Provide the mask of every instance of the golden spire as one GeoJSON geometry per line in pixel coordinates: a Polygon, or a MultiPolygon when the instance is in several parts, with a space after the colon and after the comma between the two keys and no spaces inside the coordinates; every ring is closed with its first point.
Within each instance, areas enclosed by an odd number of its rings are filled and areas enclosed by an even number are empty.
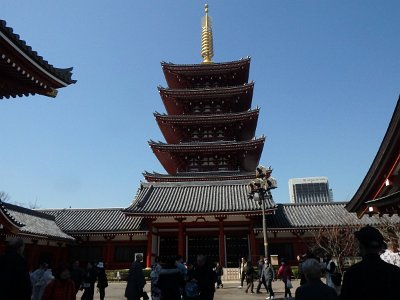
{"type": "Polygon", "coordinates": [[[202,40],[201,55],[203,58],[203,62],[201,63],[213,63],[211,59],[214,55],[213,51],[213,47],[212,26],[212,21],[211,17],[208,16],[208,4],[205,4],[205,16],[203,16],[202,21],[202,40]]]}

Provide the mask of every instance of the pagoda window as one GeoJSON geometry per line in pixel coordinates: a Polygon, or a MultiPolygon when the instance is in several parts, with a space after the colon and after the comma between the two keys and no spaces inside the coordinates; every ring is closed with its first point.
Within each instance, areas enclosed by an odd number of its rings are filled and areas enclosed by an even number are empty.
{"type": "Polygon", "coordinates": [[[212,111],[211,106],[209,105],[205,105],[204,108],[204,113],[211,113],[212,111]]]}
{"type": "Polygon", "coordinates": [[[201,111],[201,106],[199,105],[195,105],[193,108],[193,113],[195,114],[199,114],[203,111],[201,111]]]}
{"type": "Polygon", "coordinates": [[[213,138],[213,131],[210,129],[205,129],[203,133],[203,137],[204,139],[208,139],[213,138]]]}
{"type": "Polygon", "coordinates": [[[202,166],[214,166],[216,165],[214,159],[214,157],[210,156],[212,157],[203,157],[202,162],[202,166]]]}
{"type": "Polygon", "coordinates": [[[222,158],[221,156],[218,162],[218,167],[219,167],[218,169],[222,171],[225,171],[229,170],[229,161],[227,157],[223,156],[222,158]]]}
{"type": "Polygon", "coordinates": [[[189,158],[188,171],[194,172],[199,171],[200,171],[200,169],[201,161],[196,157],[191,157],[189,158]]]}
{"type": "Polygon", "coordinates": [[[216,133],[216,137],[219,138],[224,138],[224,131],[222,129],[218,129],[216,133]]]}
{"type": "Polygon", "coordinates": [[[200,138],[200,132],[198,130],[194,130],[193,129],[192,134],[191,136],[193,140],[199,140],[200,138]]]}

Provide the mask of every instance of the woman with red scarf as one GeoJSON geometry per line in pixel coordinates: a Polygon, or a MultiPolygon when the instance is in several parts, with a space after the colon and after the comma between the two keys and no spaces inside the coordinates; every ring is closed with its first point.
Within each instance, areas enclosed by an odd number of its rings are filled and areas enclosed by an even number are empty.
{"type": "Polygon", "coordinates": [[[285,297],[284,295],[285,299],[287,296],[291,298],[292,297],[291,295],[290,286],[288,286],[288,281],[291,285],[291,278],[293,275],[292,270],[290,266],[286,264],[284,260],[283,261],[282,259],[280,268],[278,270],[277,277],[281,279],[284,283],[285,291],[285,297]]]}

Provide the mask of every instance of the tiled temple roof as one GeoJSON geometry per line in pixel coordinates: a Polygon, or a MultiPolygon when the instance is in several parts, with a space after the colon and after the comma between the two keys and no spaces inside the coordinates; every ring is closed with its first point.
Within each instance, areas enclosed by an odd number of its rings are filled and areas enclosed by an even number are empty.
{"type": "Polygon", "coordinates": [[[122,208],[95,208],[93,209],[45,209],[40,211],[55,217],[56,222],[61,229],[69,234],[90,233],[121,233],[145,231],[146,227],[141,217],[131,217],[127,218],[125,214],[122,212],[122,208]]]}
{"type": "Polygon", "coordinates": [[[188,98],[192,101],[205,99],[214,97],[221,97],[228,98],[233,96],[231,95],[241,94],[245,94],[250,92],[251,96],[254,87],[254,83],[252,80],[251,82],[236,86],[231,86],[214,88],[194,89],[174,89],[166,88],[161,86],[157,86],[159,91],[162,96],[165,95],[172,98],[188,98]]]}
{"type": "MultiPolygon", "coordinates": [[[[150,217],[192,215],[214,215],[234,214],[238,215],[251,214],[262,215],[257,202],[247,200],[247,194],[243,180],[234,183],[217,186],[195,184],[196,188],[189,184],[153,184],[143,183],[132,205],[126,209],[120,208],[68,209],[43,209],[39,211],[27,210],[39,217],[55,221],[60,228],[67,233],[76,235],[83,234],[119,234],[145,232],[147,228],[143,217],[150,217]],[[124,212],[135,216],[127,216],[124,212]]],[[[377,225],[380,221],[375,217],[365,216],[359,220],[354,213],[349,213],[345,208],[346,202],[335,202],[331,203],[295,204],[280,204],[268,203],[268,209],[275,208],[275,213],[267,215],[267,231],[289,231],[318,229],[324,227],[369,225],[377,225]]],[[[254,227],[257,231],[262,229],[262,220],[260,215],[254,227]]],[[[391,220],[396,223],[400,223],[400,216],[392,216],[391,220]]]]}
{"type": "Polygon", "coordinates": [[[197,151],[210,152],[210,148],[214,151],[224,151],[240,149],[252,149],[256,146],[263,145],[265,141],[265,137],[263,136],[260,138],[255,138],[249,141],[227,141],[205,142],[195,142],[175,144],[169,144],[162,142],[158,142],[151,140],[148,142],[150,146],[154,148],[171,152],[190,152],[197,151]]]}
{"type": "Polygon", "coordinates": [[[52,65],[41,56],[28,45],[27,45],[26,41],[22,40],[19,35],[14,33],[12,28],[6,26],[6,21],[0,19],[0,31],[5,37],[17,47],[26,55],[43,68],[50,73],[60,79],[67,84],[71,84],[77,81],[71,79],[72,73],[72,68],[64,68],[66,69],[57,68],[52,65]]]}
{"type": "Polygon", "coordinates": [[[162,174],[155,172],[152,173],[148,172],[144,172],[143,175],[147,181],[152,182],[171,182],[194,181],[205,181],[228,180],[238,180],[255,179],[255,172],[226,171],[218,171],[214,172],[181,172],[174,175],[166,174],[162,174]]]}
{"type": "Polygon", "coordinates": [[[8,203],[2,202],[0,200],[0,211],[5,217],[8,220],[15,225],[18,229],[18,233],[24,235],[37,236],[35,237],[41,238],[73,241],[74,238],[63,232],[60,228],[55,222],[55,218],[46,214],[19,206],[8,203]]]}
{"type": "Polygon", "coordinates": [[[162,68],[173,72],[185,74],[186,73],[192,74],[198,72],[205,72],[208,74],[213,74],[213,72],[219,72],[227,70],[238,69],[242,69],[249,66],[251,60],[250,56],[236,61],[226,62],[207,64],[176,64],[168,62],[161,62],[162,68]]]}
{"type": "Polygon", "coordinates": [[[154,115],[156,119],[167,123],[180,124],[213,124],[228,123],[242,121],[247,121],[253,119],[257,119],[259,114],[260,109],[257,107],[256,109],[252,109],[247,111],[236,113],[231,113],[199,115],[172,115],[162,114],[155,112],[154,115]]]}
{"type": "MultiPolygon", "coordinates": [[[[261,210],[256,201],[249,201],[247,195],[248,195],[247,186],[250,180],[231,180],[233,181],[195,182],[171,183],[142,183],[133,202],[124,212],[134,215],[142,215],[147,217],[165,215],[169,216],[192,215],[233,214],[240,215],[253,215],[261,214],[261,210]]],[[[266,206],[269,210],[274,209],[276,206],[273,201],[267,201],[266,206]]]]}
{"type": "MultiPolygon", "coordinates": [[[[274,231],[282,231],[288,229],[304,229],[328,227],[342,226],[375,225],[379,224],[379,219],[366,216],[360,219],[357,218],[356,214],[347,212],[345,206],[348,202],[333,202],[331,203],[321,203],[299,204],[278,204],[275,214],[267,216],[267,229],[274,231]]],[[[391,216],[392,221],[399,223],[400,221],[400,217],[396,216],[391,216]]],[[[255,227],[262,228],[262,219],[260,218],[255,227]]]]}

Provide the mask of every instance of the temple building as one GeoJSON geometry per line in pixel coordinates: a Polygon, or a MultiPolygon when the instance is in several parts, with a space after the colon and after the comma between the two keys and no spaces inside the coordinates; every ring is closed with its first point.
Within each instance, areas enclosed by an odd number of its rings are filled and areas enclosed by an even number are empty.
{"type": "MultiPolygon", "coordinates": [[[[159,92],[167,113],[155,113],[154,115],[166,142],[149,141],[150,147],[168,174],[144,172],[146,182],[142,182],[133,203],[123,211],[129,217],[144,217],[148,227],[146,259],[148,266],[158,256],[167,256],[179,254],[192,259],[198,254],[205,254],[213,261],[218,261],[225,266],[236,266],[239,257],[249,255],[256,256],[261,242],[253,227],[261,214],[261,209],[255,201],[248,200],[247,186],[255,174],[265,142],[265,137],[256,137],[255,133],[260,110],[251,108],[254,83],[249,81],[250,57],[236,61],[220,63],[212,62],[213,53],[211,19],[206,5],[206,13],[202,21],[202,63],[185,65],[162,62],[161,65],[168,87],[159,87],[159,92]]],[[[273,213],[277,206],[268,198],[266,208],[268,213],[273,213]]]]}
{"type": "MultiPolygon", "coordinates": [[[[158,88],[166,113],[154,113],[155,119],[164,137],[165,142],[149,140],[149,145],[165,170],[165,174],[146,171],[133,200],[127,208],[76,208],[32,210],[0,201],[0,254],[4,251],[6,242],[16,236],[23,238],[27,245],[26,255],[31,270],[44,257],[55,267],[59,262],[82,261],[103,261],[108,269],[129,268],[136,253],[143,253],[146,267],[150,267],[157,256],[173,256],[180,254],[191,260],[198,254],[206,254],[212,262],[218,262],[236,274],[239,258],[245,256],[256,260],[264,251],[262,208],[257,201],[250,199],[248,187],[256,175],[265,141],[265,136],[257,137],[256,132],[260,109],[252,106],[254,83],[249,81],[250,57],[230,62],[214,63],[211,21],[207,7],[202,22],[202,64],[185,64],[161,63],[167,86],[158,88]]],[[[400,109],[398,104],[380,149],[366,177],[356,194],[350,202],[275,204],[271,196],[264,201],[269,254],[284,258],[290,263],[295,263],[297,255],[305,253],[313,242],[314,233],[322,229],[377,225],[380,219],[365,214],[380,213],[398,213],[399,197],[399,155],[400,109]],[[360,218],[346,209],[357,212],[360,218]]],[[[35,94],[55,96],[57,89],[72,84],[71,69],[57,69],[40,57],[6,26],[4,20],[0,23],[0,99],[35,94]]],[[[400,223],[398,215],[391,217],[396,224],[400,223]]]]}

